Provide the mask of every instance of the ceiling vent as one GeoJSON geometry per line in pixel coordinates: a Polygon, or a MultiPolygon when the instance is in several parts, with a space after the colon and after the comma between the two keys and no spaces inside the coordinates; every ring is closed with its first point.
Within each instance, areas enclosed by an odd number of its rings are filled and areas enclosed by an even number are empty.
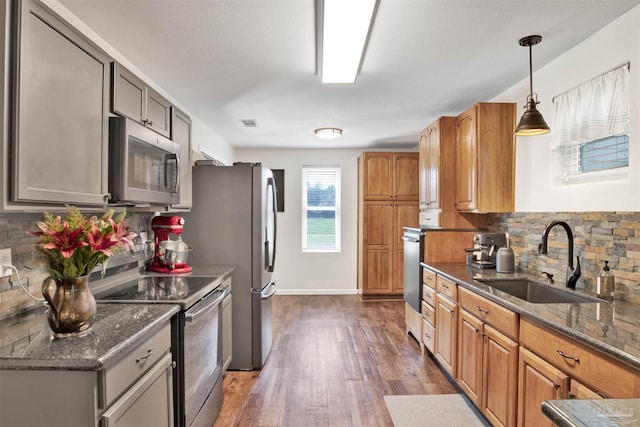
{"type": "Polygon", "coordinates": [[[240,120],[246,128],[254,128],[258,127],[257,121],[254,119],[240,119],[240,120]]]}

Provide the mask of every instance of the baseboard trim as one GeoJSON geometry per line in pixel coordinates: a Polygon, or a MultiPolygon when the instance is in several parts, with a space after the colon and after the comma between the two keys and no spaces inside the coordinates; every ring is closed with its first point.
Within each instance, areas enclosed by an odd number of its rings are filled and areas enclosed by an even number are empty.
{"type": "Polygon", "coordinates": [[[357,295],[357,289],[285,289],[279,288],[276,295],[357,295]]]}

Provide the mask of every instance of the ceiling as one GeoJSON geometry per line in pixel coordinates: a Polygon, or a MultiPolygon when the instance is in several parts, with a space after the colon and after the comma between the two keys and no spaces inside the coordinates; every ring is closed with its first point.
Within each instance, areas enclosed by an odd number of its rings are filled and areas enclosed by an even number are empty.
{"type": "MultiPolygon", "coordinates": [[[[416,146],[419,132],[439,116],[457,114],[476,102],[488,100],[529,76],[528,50],[518,45],[519,38],[532,34],[542,34],[543,42],[533,48],[534,71],[560,55],[639,3],[633,0],[381,0],[359,76],[355,84],[322,85],[316,71],[315,0],[58,0],[200,120],[233,146],[240,148],[407,148],[416,146]],[[315,138],[313,130],[320,127],[340,127],[344,132],[341,138],[328,142],[315,138]],[[241,120],[255,120],[258,127],[246,128],[241,120]]],[[[520,108],[526,99],[517,99],[520,108]]]]}

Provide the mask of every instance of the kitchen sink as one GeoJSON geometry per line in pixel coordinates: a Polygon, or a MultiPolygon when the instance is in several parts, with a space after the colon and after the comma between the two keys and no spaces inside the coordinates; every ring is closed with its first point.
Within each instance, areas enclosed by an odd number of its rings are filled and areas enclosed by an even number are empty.
{"type": "Polygon", "coordinates": [[[493,288],[511,295],[531,303],[597,303],[601,301],[596,298],[577,294],[525,279],[474,279],[493,288]]]}

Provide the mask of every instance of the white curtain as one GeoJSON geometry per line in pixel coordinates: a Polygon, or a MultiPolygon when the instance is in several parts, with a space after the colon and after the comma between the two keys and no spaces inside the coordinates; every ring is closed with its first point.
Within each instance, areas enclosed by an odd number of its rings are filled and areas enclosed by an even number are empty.
{"type": "Polygon", "coordinates": [[[553,102],[554,110],[551,140],[552,148],[556,149],[562,146],[576,146],[583,143],[615,135],[627,134],[629,130],[629,115],[630,107],[629,82],[630,78],[629,63],[588,81],[556,97],[553,102]]]}

